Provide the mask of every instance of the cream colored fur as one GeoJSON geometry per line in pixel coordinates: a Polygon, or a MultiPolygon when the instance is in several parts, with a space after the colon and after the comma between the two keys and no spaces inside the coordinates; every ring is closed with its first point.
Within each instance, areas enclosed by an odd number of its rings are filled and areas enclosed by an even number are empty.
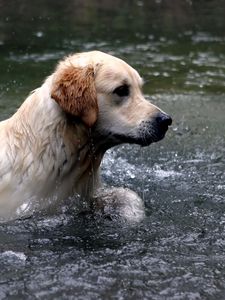
{"type": "Polygon", "coordinates": [[[145,100],[141,92],[142,80],[136,71],[122,60],[98,51],[73,55],[60,62],[54,73],[46,79],[42,86],[31,93],[18,110],[11,118],[0,123],[0,220],[8,220],[49,206],[50,203],[59,202],[77,193],[86,199],[90,198],[98,185],[98,170],[105,151],[112,146],[123,142],[114,137],[114,133],[124,136],[128,135],[135,138],[139,137],[141,124],[146,120],[153,120],[159,109],[145,100]],[[66,69],[69,73],[74,68],[81,70],[85,76],[84,68],[89,68],[89,83],[93,75],[92,97],[87,107],[85,101],[89,101],[88,86],[80,95],[76,94],[78,90],[76,77],[71,75],[66,80],[62,78],[66,69]],[[130,95],[121,100],[113,91],[118,87],[125,84],[129,85],[130,95]],[[71,105],[75,105],[77,100],[82,106],[72,114],[63,107],[61,100],[69,101],[71,105]],[[71,79],[72,92],[67,94],[67,89],[71,79]],[[58,95],[52,95],[54,89],[58,95]],[[65,91],[61,93],[62,84],[65,91]]]}

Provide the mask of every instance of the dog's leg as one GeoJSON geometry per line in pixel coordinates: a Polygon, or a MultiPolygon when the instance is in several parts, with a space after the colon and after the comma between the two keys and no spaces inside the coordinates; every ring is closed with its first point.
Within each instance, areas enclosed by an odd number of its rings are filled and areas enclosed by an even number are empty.
{"type": "Polygon", "coordinates": [[[120,188],[113,187],[109,188],[102,188],[97,190],[96,194],[93,198],[93,207],[94,211],[101,214],[106,217],[113,219],[121,218],[129,222],[139,222],[144,219],[145,215],[144,203],[140,197],[133,191],[127,188],[120,188]]]}

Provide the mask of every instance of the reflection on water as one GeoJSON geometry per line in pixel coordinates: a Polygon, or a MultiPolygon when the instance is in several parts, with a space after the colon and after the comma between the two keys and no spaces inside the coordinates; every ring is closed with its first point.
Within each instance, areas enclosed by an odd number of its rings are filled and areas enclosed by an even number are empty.
{"type": "Polygon", "coordinates": [[[106,154],[102,167],[102,178],[109,185],[128,187],[136,191],[145,201],[147,218],[138,225],[129,226],[121,220],[115,222],[92,215],[78,216],[74,207],[67,203],[57,214],[49,216],[38,215],[29,219],[16,221],[0,226],[0,262],[1,266],[0,285],[0,299],[202,299],[223,299],[225,271],[224,258],[225,234],[225,161],[224,157],[225,147],[224,131],[225,57],[224,49],[225,37],[224,1],[168,1],[123,1],[119,0],[87,1],[43,1],[29,3],[24,0],[19,2],[0,0],[0,63],[2,71],[0,75],[0,120],[12,114],[29,92],[41,84],[45,76],[50,74],[57,60],[71,52],[98,49],[122,57],[137,69],[145,79],[144,91],[147,97],[173,116],[174,124],[163,141],[146,148],[126,145],[113,149],[106,154]]]}

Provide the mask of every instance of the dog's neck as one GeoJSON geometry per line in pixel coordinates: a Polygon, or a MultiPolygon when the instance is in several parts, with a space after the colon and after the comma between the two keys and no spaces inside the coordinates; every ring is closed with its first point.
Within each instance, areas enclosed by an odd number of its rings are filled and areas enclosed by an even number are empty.
{"type": "MultiPolygon", "coordinates": [[[[19,108],[16,114],[12,117],[13,121],[11,124],[16,124],[13,130],[16,137],[15,154],[26,150],[29,152],[24,154],[25,160],[32,156],[32,166],[24,160],[23,164],[24,172],[29,173],[31,168],[33,173],[38,174],[42,168],[43,170],[42,174],[47,178],[38,178],[40,183],[50,185],[51,181],[53,186],[57,182],[58,186],[63,182],[67,182],[68,194],[76,192],[87,198],[93,192],[93,188],[98,180],[98,171],[104,152],[96,148],[90,130],[77,119],[64,113],[54,100],[50,98],[50,94],[42,91],[47,87],[45,85],[35,91],[27,98],[26,103],[19,108]]],[[[16,167],[21,169],[21,165],[16,167]]],[[[34,178],[38,176],[33,174],[34,178]]]]}

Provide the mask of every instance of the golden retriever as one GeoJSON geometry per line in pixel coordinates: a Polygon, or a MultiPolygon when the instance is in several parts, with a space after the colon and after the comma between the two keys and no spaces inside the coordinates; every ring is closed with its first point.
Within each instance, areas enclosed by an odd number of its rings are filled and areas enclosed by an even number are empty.
{"type": "Polygon", "coordinates": [[[7,220],[18,217],[29,212],[30,207],[39,203],[41,208],[47,207],[49,203],[65,199],[77,193],[85,199],[91,198],[98,184],[98,170],[105,151],[111,147],[123,143],[133,143],[145,146],[162,139],[172,121],[170,117],[144,98],[141,90],[143,82],[137,71],[120,59],[98,51],[93,51],[69,56],[59,63],[54,73],[46,79],[42,86],[31,93],[14,115],[10,118],[0,123],[0,220],[7,220]]]}

